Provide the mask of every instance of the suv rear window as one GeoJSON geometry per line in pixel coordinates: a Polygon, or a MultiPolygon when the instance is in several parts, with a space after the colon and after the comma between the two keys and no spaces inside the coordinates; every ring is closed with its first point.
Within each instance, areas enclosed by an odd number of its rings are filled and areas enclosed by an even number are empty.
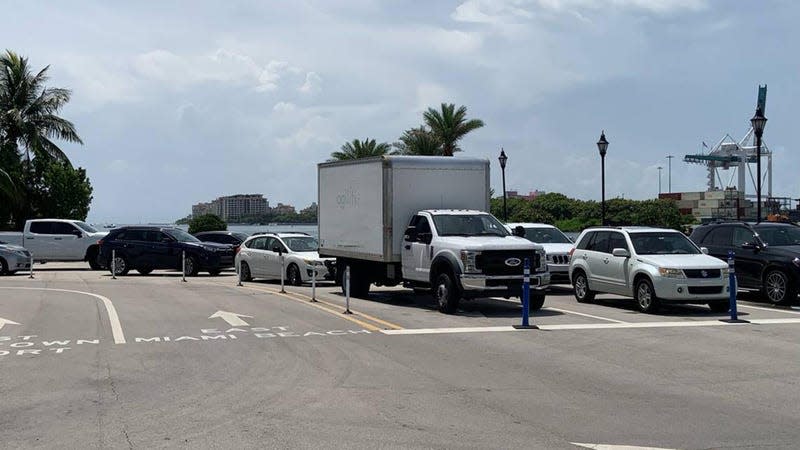
{"type": "Polygon", "coordinates": [[[578,243],[577,242],[576,248],[582,250],[586,250],[589,244],[593,238],[596,233],[597,232],[588,232],[582,237],[578,243]]]}

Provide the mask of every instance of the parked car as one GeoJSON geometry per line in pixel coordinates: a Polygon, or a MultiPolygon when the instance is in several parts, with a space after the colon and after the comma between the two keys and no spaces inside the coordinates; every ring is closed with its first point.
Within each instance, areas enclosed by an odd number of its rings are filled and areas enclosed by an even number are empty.
{"type": "Polygon", "coordinates": [[[208,231],[195,233],[193,235],[203,242],[211,242],[223,244],[227,244],[233,246],[235,251],[238,251],[239,246],[249,237],[246,233],[229,231],[208,231]]]}
{"type": "Polygon", "coordinates": [[[556,227],[552,225],[540,223],[509,223],[507,226],[511,232],[518,227],[522,227],[525,231],[524,237],[530,241],[540,245],[545,249],[547,266],[550,273],[550,280],[551,284],[565,283],[570,283],[569,270],[570,252],[574,245],[572,241],[560,230],[556,227]]]}
{"type": "Polygon", "coordinates": [[[145,275],[156,269],[167,269],[182,270],[183,263],[182,258],[185,251],[185,274],[192,277],[200,271],[206,271],[212,275],[218,275],[222,270],[233,266],[234,258],[234,248],[228,244],[205,243],[184,231],[177,228],[153,226],[127,226],[114,229],[100,241],[100,260],[111,270],[111,262],[113,251],[115,252],[114,268],[116,275],[126,275],[132,268],[145,275]]]}
{"type": "Polygon", "coordinates": [[[0,241],[0,275],[11,275],[20,270],[30,270],[30,253],[23,247],[0,241]]]}
{"type": "Polygon", "coordinates": [[[335,258],[321,258],[318,253],[319,244],[315,238],[305,233],[290,232],[292,233],[267,233],[254,235],[244,241],[236,255],[235,265],[243,280],[248,282],[254,278],[281,279],[281,254],[284,258],[285,280],[292,285],[300,285],[304,282],[310,282],[313,275],[319,280],[335,280],[335,258]]]}
{"type": "Polygon", "coordinates": [[[697,246],[683,234],[675,230],[641,227],[623,227],[619,228],[602,227],[586,229],[579,237],[571,256],[569,274],[574,286],[575,296],[578,302],[591,302],[597,293],[610,293],[634,298],[641,312],[656,312],[662,303],[706,303],[714,312],[727,312],[729,307],[729,288],[726,263],[705,254],[708,250],[697,246]]]}
{"type": "Polygon", "coordinates": [[[763,222],[759,223],[731,222],[705,224],[695,228],[690,238],[697,244],[709,248],[709,254],[726,261],[729,250],[735,251],[735,270],[739,287],[760,290],[767,300],[776,305],[786,305],[796,302],[800,280],[800,226],[788,223],[763,222]]]}
{"type": "Polygon", "coordinates": [[[26,248],[32,254],[36,262],[67,261],[87,261],[91,268],[97,270],[102,268],[97,259],[98,251],[97,241],[107,235],[82,221],[62,219],[35,219],[27,220],[23,232],[0,232],[0,240],[26,248]]]}

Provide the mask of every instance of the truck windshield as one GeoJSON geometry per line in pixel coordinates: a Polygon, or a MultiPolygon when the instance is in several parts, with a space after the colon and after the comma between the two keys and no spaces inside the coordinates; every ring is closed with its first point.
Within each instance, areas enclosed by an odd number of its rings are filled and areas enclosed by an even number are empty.
{"type": "Polygon", "coordinates": [[[453,215],[433,215],[433,221],[439,236],[480,236],[491,235],[504,237],[509,235],[508,231],[499,221],[489,214],[455,214],[453,215]]]}
{"type": "Polygon", "coordinates": [[[637,254],[642,255],[667,254],[701,254],[700,250],[687,238],[682,233],[674,232],[644,232],[640,233],[630,233],[630,237],[634,248],[637,254]]]}
{"type": "Polygon", "coordinates": [[[84,231],[91,233],[95,233],[99,231],[90,225],[83,222],[78,221],[73,223],[84,231]]]}
{"type": "Polygon", "coordinates": [[[194,236],[182,230],[178,229],[168,229],[170,230],[165,230],[165,232],[180,242],[202,242],[194,236]]]}
{"type": "Polygon", "coordinates": [[[525,238],[535,243],[571,243],[568,237],[562,233],[559,229],[546,227],[530,227],[525,229],[526,233],[525,238]]]}
{"type": "Polygon", "coordinates": [[[314,252],[318,250],[319,246],[317,240],[312,237],[285,237],[282,238],[285,243],[292,251],[299,252],[314,252]]]}
{"type": "Polygon", "coordinates": [[[758,235],[768,246],[787,246],[800,245],[800,227],[789,225],[785,226],[757,226],[758,235]]]}

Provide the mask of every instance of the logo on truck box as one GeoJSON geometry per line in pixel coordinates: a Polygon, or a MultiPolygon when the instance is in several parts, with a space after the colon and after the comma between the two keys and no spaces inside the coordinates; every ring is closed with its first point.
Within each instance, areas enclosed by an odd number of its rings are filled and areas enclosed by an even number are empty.
{"type": "Polygon", "coordinates": [[[339,205],[340,209],[344,209],[347,207],[358,207],[359,199],[359,194],[352,186],[348,186],[342,194],[337,195],[336,200],[337,204],[339,205]]]}

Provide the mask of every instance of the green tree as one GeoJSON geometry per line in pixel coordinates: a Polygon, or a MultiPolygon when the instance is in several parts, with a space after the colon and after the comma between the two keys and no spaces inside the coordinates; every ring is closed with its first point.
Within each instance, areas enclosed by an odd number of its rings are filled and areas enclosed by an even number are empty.
{"type": "Polygon", "coordinates": [[[443,156],[444,152],[442,144],[434,134],[423,126],[407,130],[400,136],[398,142],[393,144],[398,153],[405,155],[436,156],[443,156]]]}
{"type": "Polygon", "coordinates": [[[188,232],[191,234],[207,231],[223,231],[227,230],[227,223],[218,216],[213,214],[206,214],[190,219],[188,232]]]}
{"type": "Polygon", "coordinates": [[[39,217],[53,217],[86,220],[91,202],[93,189],[84,169],[80,167],[76,169],[66,162],[41,158],[36,158],[33,163],[36,175],[36,182],[32,188],[32,203],[36,206],[35,215],[39,217]]]}
{"type": "MultiPolygon", "coordinates": [[[[37,211],[45,210],[47,206],[36,202],[51,202],[50,198],[37,195],[37,191],[42,189],[42,177],[46,173],[53,176],[53,168],[46,171],[47,164],[34,164],[33,160],[56,161],[71,167],[69,160],[54,140],[60,140],[82,144],[73,124],[58,115],[72,95],[68,89],[46,87],[48,66],[34,74],[29,67],[28,59],[8,50],[0,56],[0,168],[9,178],[14,188],[13,204],[0,204],[0,226],[11,220],[19,228],[26,218],[37,217],[37,211]]],[[[76,186],[77,194],[86,192],[85,186],[76,186]]],[[[3,190],[7,195],[9,181],[5,179],[3,190]]]]}
{"type": "Polygon", "coordinates": [[[449,104],[441,103],[441,110],[430,108],[423,114],[424,121],[434,135],[438,139],[442,146],[444,156],[453,156],[454,152],[461,151],[457,142],[470,132],[484,126],[484,122],[478,119],[466,120],[467,106],[461,106],[456,110],[454,104],[449,104]]]}
{"type": "Polygon", "coordinates": [[[349,160],[386,155],[390,152],[391,148],[388,143],[376,143],[375,139],[363,139],[365,140],[354,139],[353,141],[345,143],[340,150],[331,154],[331,158],[338,161],[345,160],[349,160]]]}

